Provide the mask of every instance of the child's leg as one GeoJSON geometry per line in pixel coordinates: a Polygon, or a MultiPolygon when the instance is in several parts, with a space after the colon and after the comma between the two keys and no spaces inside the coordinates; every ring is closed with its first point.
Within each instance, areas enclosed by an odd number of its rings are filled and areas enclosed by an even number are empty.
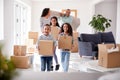
{"type": "Polygon", "coordinates": [[[58,63],[58,59],[56,53],[56,47],[54,50],[54,58],[57,65],[58,63]]]}
{"type": "Polygon", "coordinates": [[[51,71],[52,61],[53,57],[51,56],[49,57],[47,57],[47,71],[51,71]]]}
{"type": "Polygon", "coordinates": [[[46,57],[41,57],[41,71],[45,71],[46,69],[46,57]]]}
{"type": "Polygon", "coordinates": [[[65,52],[61,51],[61,64],[63,68],[64,71],[64,67],[65,63],[64,64],[65,60],[65,52]]]}
{"type": "Polygon", "coordinates": [[[53,56],[55,60],[56,65],[55,70],[59,70],[59,66],[60,66],[58,63],[58,59],[56,53],[56,47],[54,51],[54,56],[53,56]]]}
{"type": "Polygon", "coordinates": [[[69,68],[69,62],[70,56],[70,52],[66,52],[65,56],[64,67],[64,72],[67,72],[69,68]]]}

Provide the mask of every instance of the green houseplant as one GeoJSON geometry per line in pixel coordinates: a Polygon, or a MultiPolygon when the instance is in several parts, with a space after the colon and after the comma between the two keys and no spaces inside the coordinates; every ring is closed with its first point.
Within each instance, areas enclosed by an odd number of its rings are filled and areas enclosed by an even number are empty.
{"type": "Polygon", "coordinates": [[[2,47],[3,47],[0,43],[0,80],[12,80],[12,78],[16,76],[17,74],[18,76],[18,74],[14,65],[12,61],[8,59],[4,56],[3,57],[2,51],[2,47]]]}
{"type": "Polygon", "coordinates": [[[91,18],[93,19],[89,22],[89,26],[90,24],[92,28],[93,27],[95,30],[95,32],[104,32],[106,28],[112,27],[111,26],[111,24],[109,23],[113,22],[109,19],[108,19],[105,17],[99,14],[97,15],[95,15],[91,18]]]}

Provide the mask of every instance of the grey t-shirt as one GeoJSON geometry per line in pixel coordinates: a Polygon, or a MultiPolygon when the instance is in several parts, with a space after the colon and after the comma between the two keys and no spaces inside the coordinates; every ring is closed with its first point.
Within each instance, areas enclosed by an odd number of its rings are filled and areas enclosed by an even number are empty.
{"type": "Polygon", "coordinates": [[[42,30],[45,24],[50,24],[50,22],[51,16],[46,19],[45,17],[41,17],[40,20],[40,26],[41,30],[42,30]]]}

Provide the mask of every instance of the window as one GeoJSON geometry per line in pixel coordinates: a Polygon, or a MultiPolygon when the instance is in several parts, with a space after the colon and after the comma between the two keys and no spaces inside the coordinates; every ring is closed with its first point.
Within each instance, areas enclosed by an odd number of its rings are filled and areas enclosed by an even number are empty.
{"type": "Polygon", "coordinates": [[[14,27],[14,44],[20,44],[18,45],[23,44],[25,43],[25,39],[27,38],[28,31],[30,30],[30,26],[27,25],[32,23],[28,22],[29,21],[31,21],[27,19],[29,19],[28,16],[29,14],[30,16],[29,11],[30,13],[29,8],[29,7],[19,2],[15,2],[14,7],[14,15],[15,13],[14,17],[15,15],[14,20],[14,24],[15,22],[14,27]]]}

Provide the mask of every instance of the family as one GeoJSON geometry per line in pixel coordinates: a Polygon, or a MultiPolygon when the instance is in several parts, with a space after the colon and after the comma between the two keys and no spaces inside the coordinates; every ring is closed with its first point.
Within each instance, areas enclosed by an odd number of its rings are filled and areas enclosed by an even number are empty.
{"type": "Polygon", "coordinates": [[[71,36],[72,38],[73,34],[73,30],[71,25],[72,25],[73,20],[73,16],[70,15],[71,11],[70,9],[66,9],[66,12],[64,13],[57,13],[57,15],[53,15],[51,10],[49,9],[51,8],[44,8],[41,15],[40,20],[40,27],[42,34],[39,38],[36,45],[37,45],[37,49],[40,50],[39,43],[40,40],[53,40],[54,44],[54,56],[46,56],[42,55],[40,56],[41,62],[41,71],[52,71],[53,69],[53,57],[54,57],[56,65],[55,68],[55,70],[59,70],[59,67],[62,66],[64,72],[67,72],[69,67],[70,51],[70,49],[60,49],[61,59],[61,66],[58,62],[58,59],[56,53],[57,41],[58,41],[60,36],[71,36]],[[57,38],[53,37],[53,35],[51,33],[51,28],[53,27],[57,27],[59,31],[58,34],[59,36],[57,38]],[[60,25],[58,21],[58,19],[60,21],[60,25]]]}

